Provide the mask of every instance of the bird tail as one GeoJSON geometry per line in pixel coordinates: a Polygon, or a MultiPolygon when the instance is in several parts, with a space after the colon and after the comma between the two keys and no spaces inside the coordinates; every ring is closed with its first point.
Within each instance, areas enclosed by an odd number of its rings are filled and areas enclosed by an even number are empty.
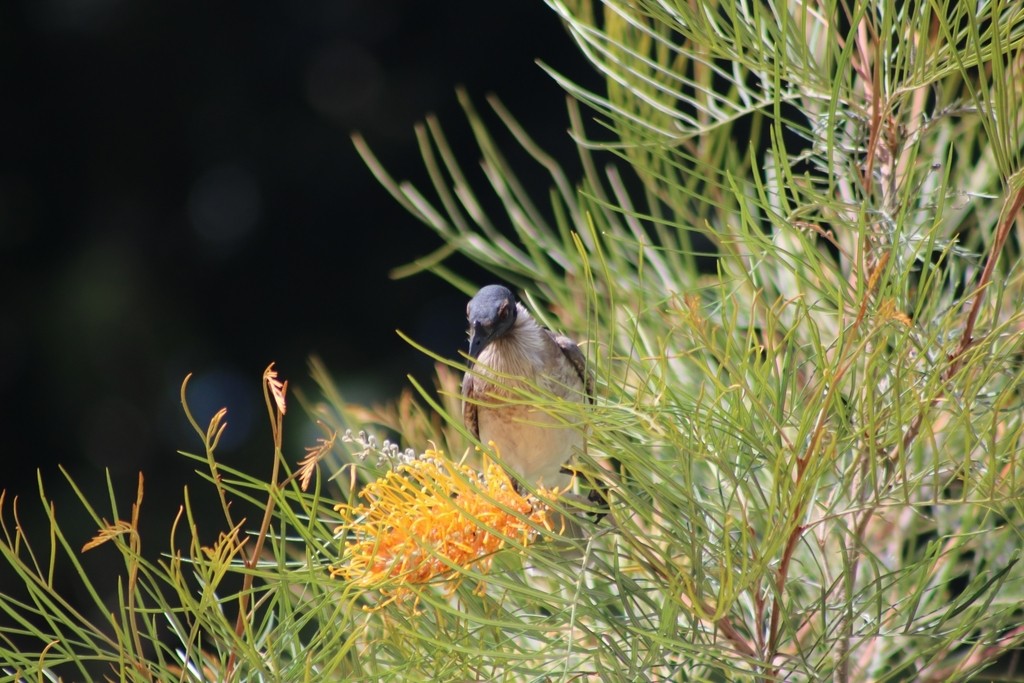
{"type": "Polygon", "coordinates": [[[569,466],[563,466],[562,472],[586,481],[590,488],[586,499],[593,507],[586,512],[594,524],[598,523],[610,512],[611,494],[611,486],[606,478],[613,473],[609,472],[602,474],[581,476],[581,471],[569,466]]]}

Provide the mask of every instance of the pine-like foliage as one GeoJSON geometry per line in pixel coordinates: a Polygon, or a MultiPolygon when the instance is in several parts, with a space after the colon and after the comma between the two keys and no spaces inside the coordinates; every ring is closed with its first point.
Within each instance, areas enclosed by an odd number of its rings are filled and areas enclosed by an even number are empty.
{"type": "Polygon", "coordinates": [[[313,370],[325,396],[306,405],[326,433],[301,466],[280,451],[284,387],[268,374],[268,404],[278,446],[272,481],[221,467],[214,457],[220,418],[202,429],[208,477],[224,503],[225,532],[215,546],[200,546],[189,511],[176,528],[192,540],[154,564],[141,558],[135,522],[110,522],[83,499],[102,531],[92,544],[114,543],[127,561],[120,610],[99,625],[85,621],[50,590],[46,577],[57,556],[76,564],[76,551],[53,523],[52,547],[34,551],[17,524],[5,526],[0,552],[25,577],[29,599],[1,597],[0,656],[14,677],[54,676],[54,668],[102,665],[120,680],[573,681],[949,681],[1021,677],[1024,636],[1024,475],[1022,210],[1024,193],[1024,5],[1011,1],[608,0],[548,1],[606,85],[593,93],[552,71],[569,95],[567,125],[579,151],[580,177],[570,177],[493,98],[484,116],[461,94],[484,173],[470,173],[477,159],[455,159],[436,119],[417,129],[431,188],[394,181],[358,136],[357,148],[394,197],[444,241],[439,252],[401,272],[433,271],[469,295],[475,287],[445,265],[445,256],[458,251],[520,289],[539,318],[581,340],[599,388],[594,406],[564,405],[537,389],[521,399],[588,424],[588,452],[579,459],[580,484],[606,481],[612,511],[597,525],[550,491],[518,492],[457,462],[473,445],[458,419],[458,359],[438,358],[438,387],[375,410],[347,405],[319,364],[313,370]],[[513,169],[489,129],[508,130],[535,165],[513,169]],[[263,507],[262,524],[242,522],[233,502],[263,507]],[[529,195],[518,177],[548,177],[548,195],[529,195]],[[40,644],[33,652],[3,646],[29,636],[40,644]],[[384,429],[400,436],[404,450],[373,435],[384,429]]]}

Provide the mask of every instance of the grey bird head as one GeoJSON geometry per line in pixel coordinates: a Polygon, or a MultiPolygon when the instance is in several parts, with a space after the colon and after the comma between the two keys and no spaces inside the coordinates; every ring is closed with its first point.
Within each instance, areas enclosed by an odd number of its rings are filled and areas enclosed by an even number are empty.
{"type": "Polygon", "coordinates": [[[468,354],[474,358],[490,343],[506,334],[514,325],[517,315],[515,297],[509,289],[500,285],[490,285],[482,288],[470,301],[467,307],[467,317],[469,325],[469,345],[468,354]]]}

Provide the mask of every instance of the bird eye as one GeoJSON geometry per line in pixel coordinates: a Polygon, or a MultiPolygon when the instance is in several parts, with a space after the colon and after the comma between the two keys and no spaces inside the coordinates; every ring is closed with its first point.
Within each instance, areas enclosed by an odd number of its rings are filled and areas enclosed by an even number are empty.
{"type": "Polygon", "coordinates": [[[509,308],[507,303],[502,303],[498,311],[498,316],[499,320],[505,320],[508,316],[509,312],[509,308]]]}

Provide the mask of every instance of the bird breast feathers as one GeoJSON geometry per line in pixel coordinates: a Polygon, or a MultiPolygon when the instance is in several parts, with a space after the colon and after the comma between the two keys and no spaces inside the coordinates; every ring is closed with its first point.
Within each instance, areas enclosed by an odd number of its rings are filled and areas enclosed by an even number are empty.
{"type": "Polygon", "coordinates": [[[474,370],[484,381],[474,383],[486,385],[480,393],[502,395],[509,395],[515,392],[517,382],[512,378],[522,378],[528,383],[535,383],[542,389],[564,397],[570,397],[580,400],[584,388],[578,374],[549,334],[521,308],[513,329],[507,334],[493,342],[481,352],[474,370]]]}

